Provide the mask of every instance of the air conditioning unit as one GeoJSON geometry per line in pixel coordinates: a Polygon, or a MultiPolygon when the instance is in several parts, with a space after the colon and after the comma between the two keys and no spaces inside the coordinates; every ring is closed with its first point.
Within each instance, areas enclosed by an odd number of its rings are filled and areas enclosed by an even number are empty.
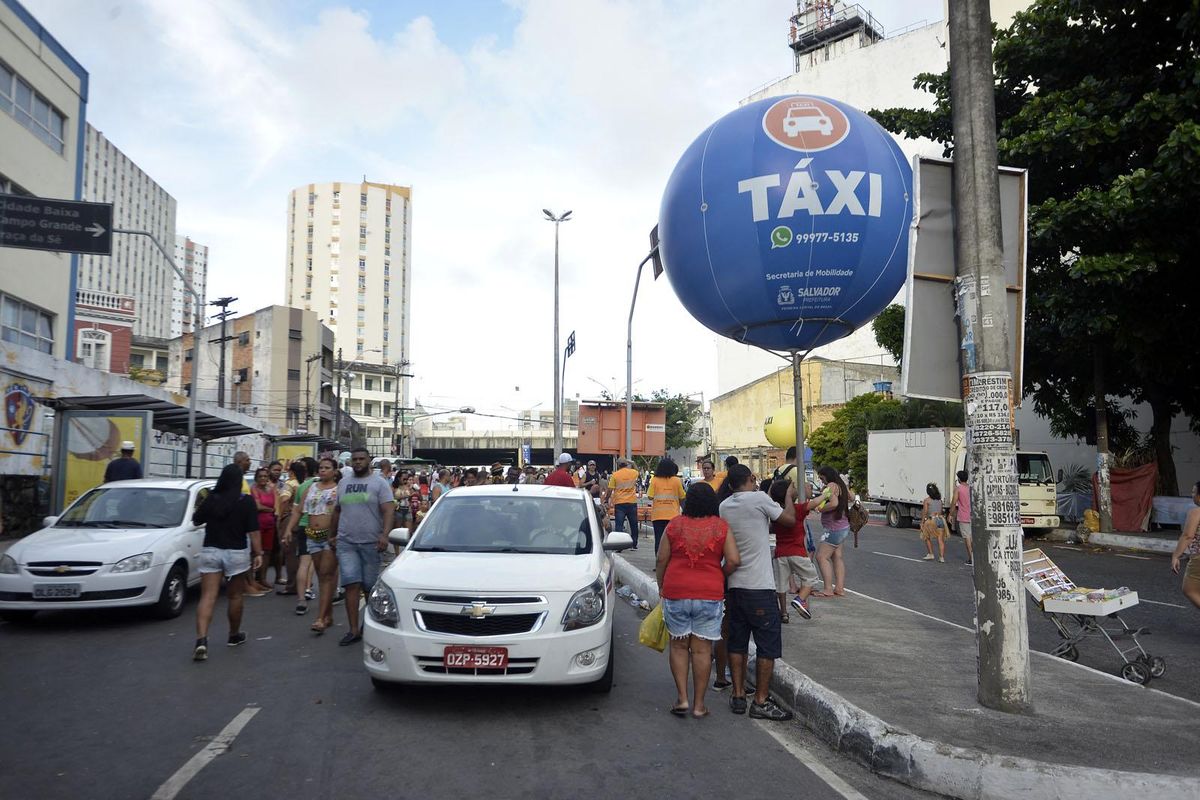
{"type": "Polygon", "coordinates": [[[234,384],[238,384],[242,382],[241,376],[236,374],[232,376],[231,382],[234,384]]]}

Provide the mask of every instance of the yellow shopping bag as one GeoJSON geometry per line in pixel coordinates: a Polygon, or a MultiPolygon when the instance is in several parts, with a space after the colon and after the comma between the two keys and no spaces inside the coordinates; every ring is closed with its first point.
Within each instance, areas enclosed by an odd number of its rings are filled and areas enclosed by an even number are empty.
{"type": "Polygon", "coordinates": [[[669,642],[670,636],[665,624],[661,602],[650,613],[642,622],[639,629],[639,642],[660,652],[664,651],[669,642]]]}

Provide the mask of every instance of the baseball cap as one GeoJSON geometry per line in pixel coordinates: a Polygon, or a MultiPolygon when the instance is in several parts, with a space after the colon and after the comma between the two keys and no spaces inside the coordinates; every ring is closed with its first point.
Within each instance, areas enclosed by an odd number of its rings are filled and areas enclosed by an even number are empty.
{"type": "Polygon", "coordinates": [[[120,450],[124,451],[134,451],[135,447],[134,441],[126,440],[122,441],[120,450]]]}
{"type": "Polygon", "coordinates": [[[558,458],[557,463],[560,464],[568,464],[574,461],[573,457],[568,453],[563,452],[558,458]]]}

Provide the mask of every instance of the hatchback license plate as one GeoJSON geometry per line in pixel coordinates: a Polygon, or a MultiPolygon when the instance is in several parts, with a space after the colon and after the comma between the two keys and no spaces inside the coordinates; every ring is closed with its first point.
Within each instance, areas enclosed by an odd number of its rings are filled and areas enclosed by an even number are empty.
{"type": "Polygon", "coordinates": [[[490,669],[506,669],[508,662],[508,648],[500,647],[446,646],[444,650],[443,665],[447,668],[490,669]]]}
{"type": "Polygon", "coordinates": [[[78,599],[81,595],[81,584],[77,583],[65,584],[34,584],[32,595],[34,599],[78,599]]]}

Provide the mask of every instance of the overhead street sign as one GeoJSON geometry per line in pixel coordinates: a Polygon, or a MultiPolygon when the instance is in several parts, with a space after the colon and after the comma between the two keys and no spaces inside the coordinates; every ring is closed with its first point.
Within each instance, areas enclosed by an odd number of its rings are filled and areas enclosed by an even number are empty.
{"type": "Polygon", "coordinates": [[[104,255],[112,255],[113,205],[106,203],[92,203],[6,194],[0,193],[0,246],[49,251],[104,255]]]}

